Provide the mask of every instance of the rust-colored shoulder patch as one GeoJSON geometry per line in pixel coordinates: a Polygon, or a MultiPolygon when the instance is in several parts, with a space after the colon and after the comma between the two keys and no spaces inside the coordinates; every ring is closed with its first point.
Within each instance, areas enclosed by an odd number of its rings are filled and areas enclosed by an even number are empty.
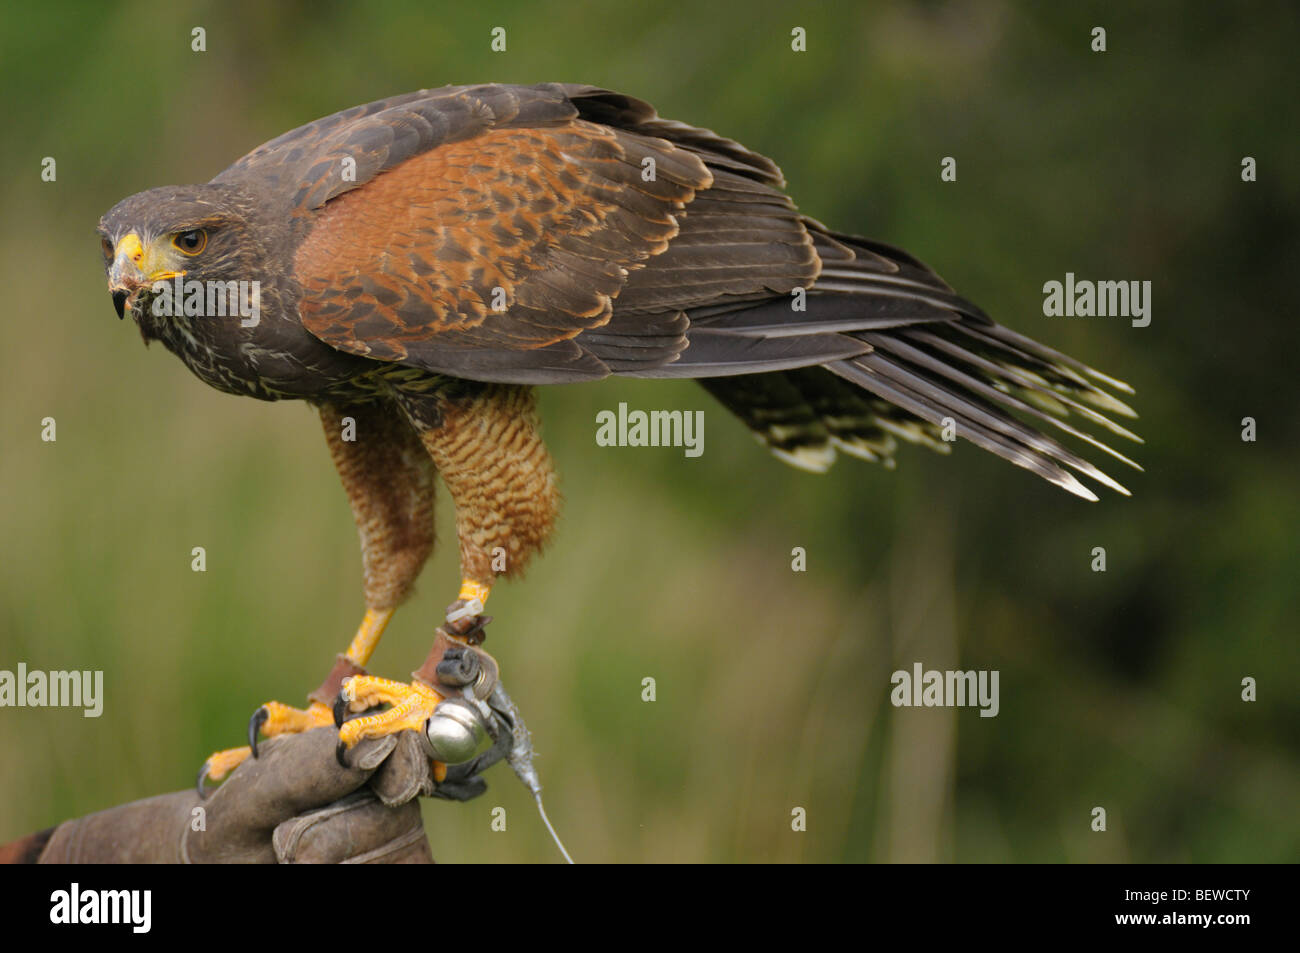
{"type": "Polygon", "coordinates": [[[435,354],[450,348],[538,349],[606,323],[630,270],[665,250],[678,231],[677,214],[713,177],[696,155],[665,141],[576,120],[549,127],[497,129],[420,154],[325,204],[297,252],[294,269],[305,292],[300,306],[304,325],[316,336],[342,350],[390,361],[436,366],[435,354]]]}

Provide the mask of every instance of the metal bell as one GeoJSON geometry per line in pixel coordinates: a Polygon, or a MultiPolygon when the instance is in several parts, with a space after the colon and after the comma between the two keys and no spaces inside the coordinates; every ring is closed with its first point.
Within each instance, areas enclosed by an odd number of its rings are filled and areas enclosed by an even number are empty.
{"type": "Polygon", "coordinates": [[[460,699],[450,698],[441,702],[425,725],[425,733],[430,745],[432,757],[436,760],[449,764],[458,764],[469,760],[475,754],[487,735],[486,729],[478,715],[468,703],[460,699]]]}

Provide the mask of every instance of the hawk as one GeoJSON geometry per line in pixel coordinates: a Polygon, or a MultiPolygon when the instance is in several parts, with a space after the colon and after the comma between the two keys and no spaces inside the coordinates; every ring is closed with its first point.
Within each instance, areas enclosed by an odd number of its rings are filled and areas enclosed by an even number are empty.
{"type": "Polygon", "coordinates": [[[333,723],[332,696],[343,685],[352,710],[382,709],[342,724],[341,745],[422,725],[441,697],[418,680],[409,685],[367,676],[363,669],[393,612],[405,601],[432,548],[435,477],[454,501],[462,583],[443,629],[457,639],[473,639],[483,623],[482,607],[498,577],[519,575],[553,532],[559,501],[552,463],[538,431],[535,386],[622,377],[696,379],[777,457],[805,470],[824,471],[841,453],[890,466],[898,439],[947,452],[953,433],[1089,501],[1098,499],[1075,473],[1126,495],[1125,487],[1027,420],[1050,426],[1136,468],[1085,428],[1139,439],[1110,417],[1136,415],[1115,393],[1132,394],[1129,386],[996,323],[910,254],[885,244],[832,230],[796,210],[773,161],[708,130],[661,118],[642,100],[591,86],[543,84],[455,86],[409,93],[343,111],[295,129],[253,150],[206,184],[151,189],[122,200],[98,224],[109,288],[119,318],[130,312],[146,342],[158,340],[215,389],[265,400],[300,399],[316,406],[360,534],[366,613],[347,651],[305,710],[269,701],[252,718],[249,746],[213,755],[204,771],[218,779],[256,748],[257,731],[272,735],[333,723]]]}

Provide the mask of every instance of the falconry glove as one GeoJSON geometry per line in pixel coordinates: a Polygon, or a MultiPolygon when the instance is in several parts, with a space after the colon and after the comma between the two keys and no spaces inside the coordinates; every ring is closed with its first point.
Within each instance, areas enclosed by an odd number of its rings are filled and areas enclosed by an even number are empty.
{"type": "Polygon", "coordinates": [[[56,828],[0,848],[0,857],[13,861],[61,863],[431,863],[433,859],[423,828],[418,796],[434,791],[429,762],[413,732],[359,743],[349,766],[340,765],[334,756],[335,731],[320,729],[267,742],[259,759],[249,759],[206,799],[191,789],[144,799],[66,822],[56,828]]]}

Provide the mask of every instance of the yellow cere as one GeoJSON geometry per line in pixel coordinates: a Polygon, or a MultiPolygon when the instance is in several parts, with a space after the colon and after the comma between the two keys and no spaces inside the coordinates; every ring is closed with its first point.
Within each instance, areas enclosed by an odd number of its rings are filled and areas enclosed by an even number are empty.
{"type": "Polygon", "coordinates": [[[115,259],[120,260],[125,256],[152,282],[166,280],[185,275],[185,271],[168,270],[150,271],[153,264],[170,256],[158,254],[158,241],[151,243],[148,256],[138,234],[132,231],[121,238],[118,242],[114,252],[115,259]]]}
{"type": "Polygon", "coordinates": [[[125,255],[138,266],[142,261],[144,253],[140,237],[136,233],[132,232],[121,238],[117,244],[114,253],[114,258],[120,258],[125,255]]]}

